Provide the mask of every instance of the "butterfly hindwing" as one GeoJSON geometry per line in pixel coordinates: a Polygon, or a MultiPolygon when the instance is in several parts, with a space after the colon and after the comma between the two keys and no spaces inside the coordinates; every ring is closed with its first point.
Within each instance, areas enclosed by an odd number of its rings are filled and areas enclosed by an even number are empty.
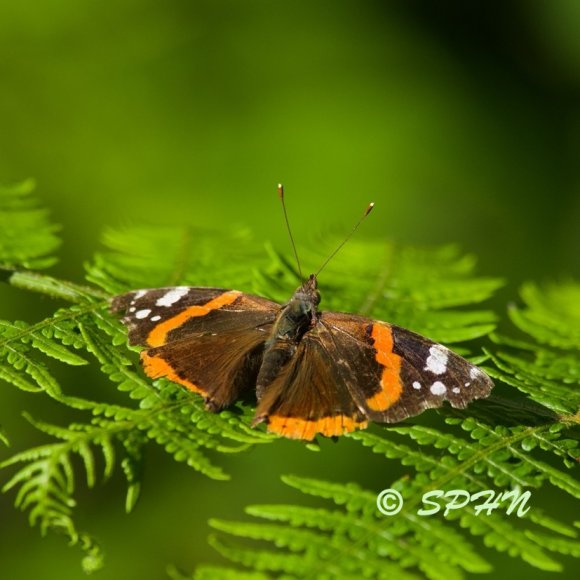
{"type": "Polygon", "coordinates": [[[327,341],[327,329],[320,324],[305,335],[300,342],[289,362],[284,365],[274,380],[262,390],[259,400],[254,423],[266,422],[270,431],[290,438],[312,440],[318,433],[327,436],[336,436],[367,426],[367,421],[352,396],[347,382],[340,372],[341,367],[336,364],[336,352],[332,343],[327,341]]]}
{"type": "Polygon", "coordinates": [[[208,410],[217,411],[231,404],[253,388],[262,359],[263,348],[268,328],[268,322],[256,328],[245,327],[217,334],[204,334],[186,338],[141,352],[141,358],[146,374],[152,378],[164,377],[181,384],[204,397],[208,410]]]}

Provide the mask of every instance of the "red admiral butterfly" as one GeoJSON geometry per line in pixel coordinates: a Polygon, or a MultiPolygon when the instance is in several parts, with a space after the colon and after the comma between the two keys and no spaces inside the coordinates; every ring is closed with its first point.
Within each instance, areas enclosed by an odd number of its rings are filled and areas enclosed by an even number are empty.
{"type": "MultiPolygon", "coordinates": [[[[129,344],[146,346],[140,357],[146,374],[153,378],[165,377],[203,396],[208,411],[216,412],[233,403],[249,390],[256,390],[257,404],[253,425],[265,422],[269,431],[294,439],[312,440],[316,435],[335,436],[367,427],[368,421],[397,422],[448,401],[453,407],[465,408],[470,401],[488,396],[493,386],[491,379],[480,369],[445,347],[406,329],[384,322],[352,314],[319,311],[320,295],[317,288],[317,275],[312,274],[295,292],[288,302],[282,305],[261,297],[227,289],[183,286],[133,291],[113,298],[112,311],[126,313],[123,322],[129,327],[129,344]]],[[[372,208],[372,203],[351,233],[325,262],[319,272],[350,237],[372,208]]],[[[283,191],[280,185],[279,191],[284,206],[283,191]]]]}

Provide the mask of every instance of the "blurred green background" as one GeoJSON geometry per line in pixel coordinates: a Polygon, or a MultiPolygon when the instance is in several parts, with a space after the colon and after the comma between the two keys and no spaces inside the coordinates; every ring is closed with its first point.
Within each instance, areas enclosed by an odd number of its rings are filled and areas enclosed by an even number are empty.
{"type": "MultiPolygon", "coordinates": [[[[287,251],[288,243],[274,186],[282,180],[298,245],[323,228],[348,228],[371,199],[377,206],[360,235],[385,236],[404,243],[438,244],[453,241],[479,256],[483,274],[508,276],[512,290],[524,279],[546,280],[580,274],[580,3],[576,0],[497,1],[344,1],[120,0],[113,3],[58,0],[0,2],[0,182],[10,183],[34,176],[38,192],[65,230],[58,274],[78,280],[104,226],[137,223],[191,223],[226,228],[241,224],[287,251]]],[[[396,476],[350,441],[342,441],[317,454],[289,441],[226,459],[233,483],[213,483],[152,450],[142,502],[134,515],[124,516],[121,479],[80,498],[79,523],[101,539],[109,558],[102,579],[162,578],[165,565],[172,562],[191,570],[196,563],[220,560],[205,544],[208,516],[238,518],[245,504],[302,500],[278,481],[280,472],[358,482],[380,490],[396,476]]],[[[6,578],[81,578],[77,551],[68,549],[59,538],[42,539],[12,507],[12,496],[0,498],[0,574],[6,578]]],[[[19,415],[23,407],[52,422],[67,421],[61,408],[3,388],[1,422],[19,448],[39,441],[19,415]]],[[[0,317],[34,320],[38,313],[28,298],[8,288],[0,288],[0,317]]],[[[523,564],[498,555],[497,565],[503,577],[523,564]]],[[[529,577],[546,577],[530,569],[529,577]]]]}

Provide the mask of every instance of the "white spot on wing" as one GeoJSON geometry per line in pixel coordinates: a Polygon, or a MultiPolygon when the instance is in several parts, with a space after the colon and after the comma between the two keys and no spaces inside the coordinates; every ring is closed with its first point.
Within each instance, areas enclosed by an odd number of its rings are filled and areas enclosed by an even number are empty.
{"type": "Polygon", "coordinates": [[[418,381],[414,381],[412,384],[413,388],[418,390],[421,389],[421,385],[418,381]]]}
{"type": "Polygon", "coordinates": [[[435,374],[441,374],[445,373],[447,369],[448,351],[446,348],[441,345],[434,345],[429,350],[430,355],[427,359],[425,369],[435,374]]]}
{"type": "Polygon", "coordinates": [[[430,390],[432,394],[437,395],[441,395],[445,394],[447,390],[445,385],[441,382],[437,381],[431,385],[430,390]]]}
{"type": "Polygon", "coordinates": [[[130,311],[131,313],[136,311],[136,308],[134,307],[130,307],[129,309],[129,313],[130,311]]]}
{"type": "Polygon", "coordinates": [[[135,317],[139,319],[143,319],[148,317],[151,312],[151,310],[149,309],[142,309],[144,310],[140,310],[135,313],[135,317]]]}
{"type": "Polygon", "coordinates": [[[147,290],[139,290],[137,291],[136,291],[131,302],[131,304],[134,304],[135,302],[146,294],[147,294],[147,290]]]}
{"type": "Polygon", "coordinates": [[[471,384],[471,382],[466,382],[464,383],[465,387],[469,387],[471,384]]]}
{"type": "Polygon", "coordinates": [[[161,318],[162,317],[158,315],[154,315],[156,316],[151,317],[151,321],[156,322],[160,320],[161,318]]]}
{"type": "Polygon", "coordinates": [[[156,305],[159,306],[170,307],[175,303],[188,294],[190,288],[183,286],[177,287],[171,289],[165,294],[156,301],[156,305]]]}
{"type": "Polygon", "coordinates": [[[470,370],[470,377],[473,379],[475,379],[482,376],[483,374],[483,372],[478,368],[474,366],[470,370]]]}
{"type": "Polygon", "coordinates": [[[456,394],[460,392],[460,388],[456,387],[452,389],[453,393],[457,393],[456,394]]]}

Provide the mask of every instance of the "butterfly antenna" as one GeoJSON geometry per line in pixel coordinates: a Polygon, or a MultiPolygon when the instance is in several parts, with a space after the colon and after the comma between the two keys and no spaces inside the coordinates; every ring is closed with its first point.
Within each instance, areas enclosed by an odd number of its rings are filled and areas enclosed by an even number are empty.
{"type": "Polygon", "coordinates": [[[361,224],[370,213],[374,207],[374,202],[370,202],[365,211],[361,217],[350,232],[338,246],[329,256],[324,262],[317,272],[316,275],[317,277],[330,261],[340,250],[348,241],[353,235],[361,224]]]}
{"type": "Polygon", "coordinates": [[[287,229],[290,239],[293,250],[298,268],[299,273],[301,280],[304,280],[299,259],[294,240],[290,227],[286,208],[285,203],[284,192],[284,188],[282,184],[278,184],[277,188],[279,197],[281,201],[282,206],[287,229]]]}

